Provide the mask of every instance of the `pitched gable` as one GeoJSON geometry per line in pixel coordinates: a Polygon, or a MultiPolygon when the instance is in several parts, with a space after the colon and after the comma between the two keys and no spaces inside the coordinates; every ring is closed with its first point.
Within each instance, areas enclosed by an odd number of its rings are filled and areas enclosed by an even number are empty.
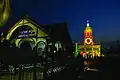
{"type": "Polygon", "coordinates": [[[42,27],[42,26],[39,25],[33,21],[29,18],[22,18],[24,19],[19,19],[21,20],[17,21],[15,25],[13,25],[13,26],[9,31],[8,29],[8,33],[6,39],[9,40],[12,34],[18,27],[22,27],[22,25],[26,25],[30,26],[33,30],[35,32],[37,32],[38,29],[38,36],[48,36],[47,30],[46,32],[42,27]]]}

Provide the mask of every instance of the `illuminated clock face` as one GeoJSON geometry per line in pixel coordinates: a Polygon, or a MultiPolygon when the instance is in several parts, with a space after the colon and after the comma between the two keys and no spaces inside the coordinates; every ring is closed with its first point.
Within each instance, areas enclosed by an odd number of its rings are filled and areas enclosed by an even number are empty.
{"type": "Polygon", "coordinates": [[[86,44],[91,44],[92,43],[92,39],[90,38],[86,38],[85,41],[86,44]]]}

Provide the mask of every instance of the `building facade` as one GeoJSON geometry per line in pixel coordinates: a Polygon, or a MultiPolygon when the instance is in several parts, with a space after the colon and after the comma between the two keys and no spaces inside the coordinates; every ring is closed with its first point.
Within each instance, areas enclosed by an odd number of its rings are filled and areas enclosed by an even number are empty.
{"type": "Polygon", "coordinates": [[[89,21],[87,21],[87,26],[85,27],[84,34],[84,43],[82,44],[78,44],[78,49],[81,55],[88,57],[91,57],[100,56],[101,52],[101,45],[94,42],[94,39],[92,33],[92,29],[89,24],[89,21]]]}
{"type": "Polygon", "coordinates": [[[38,53],[39,53],[45,49],[46,45],[52,45],[57,48],[56,49],[57,51],[61,50],[65,51],[69,53],[71,52],[72,53],[70,50],[72,49],[72,41],[68,32],[67,26],[65,22],[58,23],[47,25],[39,25],[38,23],[28,16],[28,14],[26,14],[20,19],[16,21],[18,22],[15,22],[13,26],[1,35],[1,41],[3,42],[5,40],[9,41],[11,45],[14,45],[16,47],[21,48],[23,44],[27,42],[30,46],[32,50],[37,47],[37,49],[38,53]],[[61,32],[62,31],[64,32],[61,32]]]}
{"type": "MultiPolygon", "coordinates": [[[[58,54],[60,54],[56,56],[66,55],[64,54],[67,53],[71,54],[70,53],[72,49],[72,41],[68,32],[67,25],[65,22],[58,23],[47,25],[40,25],[35,21],[27,15],[24,15],[23,17],[16,22],[12,23],[15,24],[7,30],[1,34],[1,39],[0,39],[3,43],[7,41],[9,41],[11,46],[14,48],[12,48],[12,52],[8,52],[8,53],[9,54],[3,53],[7,55],[4,56],[12,55],[10,56],[9,56],[12,61],[8,62],[11,63],[15,62],[15,64],[24,64],[28,63],[32,64],[36,62],[36,63],[42,61],[41,57],[38,56],[44,56],[44,55],[42,54],[47,53],[47,58],[45,58],[47,62],[48,60],[48,57],[54,57],[54,55],[58,54]],[[29,44],[31,48],[30,52],[25,51],[26,49],[26,48],[22,50],[20,49],[22,48],[24,43],[25,43],[29,44]],[[52,46],[54,46],[55,49],[52,48],[52,50],[49,48],[52,46]],[[36,54],[36,51],[38,55],[32,55],[35,54],[36,54]],[[35,51],[34,53],[34,49],[35,47],[35,51]],[[23,54],[27,54],[28,55],[24,55],[23,54]],[[32,52],[31,50],[33,50],[33,53],[32,52]],[[23,55],[20,55],[18,54],[22,54],[23,55]],[[28,56],[30,57],[28,58],[27,56],[28,56]],[[14,59],[13,57],[14,55],[14,59]],[[37,57],[37,61],[36,60],[37,57]]],[[[43,80],[43,69],[34,67],[35,68],[31,70],[31,69],[26,70],[26,69],[21,72],[16,73],[16,75],[10,74],[7,78],[7,80],[11,78],[15,78],[10,80],[34,80],[34,78],[36,78],[35,80],[43,80]],[[34,74],[35,73],[37,74],[34,74]]],[[[49,60],[50,63],[52,61],[50,60],[49,60]]],[[[55,56],[57,58],[57,59],[59,58],[55,56]]],[[[26,47],[28,47],[27,45],[26,47]]],[[[28,49],[30,49],[29,47],[28,49]]],[[[51,66],[50,64],[49,66],[51,66]]]]}
{"type": "Polygon", "coordinates": [[[11,42],[12,45],[13,43],[16,47],[20,48],[22,43],[27,42],[25,41],[29,42],[30,45],[32,49],[36,46],[38,45],[38,47],[40,47],[39,44],[41,45],[42,43],[42,47],[44,47],[47,41],[46,41],[49,36],[48,35],[47,31],[46,30],[42,28],[43,27],[39,25],[33,21],[29,18],[27,17],[23,17],[23,18],[17,21],[7,32],[5,39],[11,42]]]}

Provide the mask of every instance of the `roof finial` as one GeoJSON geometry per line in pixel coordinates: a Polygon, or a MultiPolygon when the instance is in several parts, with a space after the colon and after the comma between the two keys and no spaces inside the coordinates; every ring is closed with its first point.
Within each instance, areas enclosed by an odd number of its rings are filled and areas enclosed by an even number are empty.
{"type": "Polygon", "coordinates": [[[26,11],[23,16],[24,18],[28,18],[28,13],[26,11]]]}
{"type": "Polygon", "coordinates": [[[89,20],[87,20],[87,26],[89,26],[89,20]]]}

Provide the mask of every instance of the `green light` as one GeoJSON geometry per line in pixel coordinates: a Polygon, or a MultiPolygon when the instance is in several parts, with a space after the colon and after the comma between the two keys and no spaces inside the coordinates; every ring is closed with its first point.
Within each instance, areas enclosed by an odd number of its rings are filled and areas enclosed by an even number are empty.
{"type": "Polygon", "coordinates": [[[75,43],[75,52],[74,53],[75,57],[77,57],[79,53],[78,50],[78,43],[75,43]]]}

